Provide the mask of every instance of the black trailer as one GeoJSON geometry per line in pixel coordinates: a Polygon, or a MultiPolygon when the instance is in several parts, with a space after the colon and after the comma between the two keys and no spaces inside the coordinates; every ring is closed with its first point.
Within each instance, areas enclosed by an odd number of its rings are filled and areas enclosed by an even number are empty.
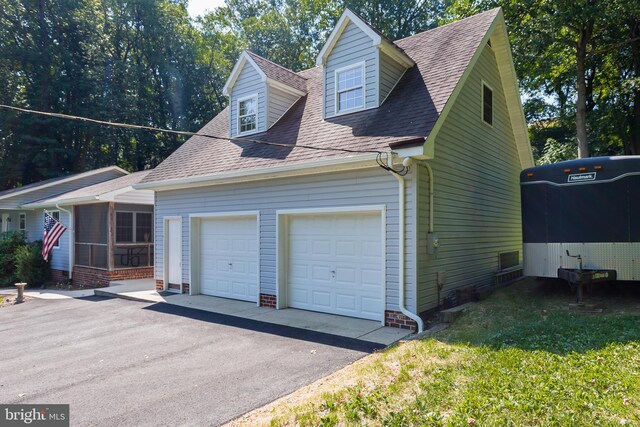
{"type": "Polygon", "coordinates": [[[530,168],[523,171],[520,176],[521,186],[523,240],[524,276],[578,278],[585,283],[604,280],[640,280],[640,156],[620,156],[580,159],[530,168]]]}

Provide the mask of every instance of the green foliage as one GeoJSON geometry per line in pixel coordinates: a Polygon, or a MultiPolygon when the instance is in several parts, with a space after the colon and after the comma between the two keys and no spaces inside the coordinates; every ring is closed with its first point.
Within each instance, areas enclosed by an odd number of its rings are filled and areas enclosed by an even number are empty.
{"type": "Polygon", "coordinates": [[[38,241],[18,247],[15,256],[15,265],[16,275],[20,282],[25,282],[31,287],[42,285],[49,280],[51,275],[50,264],[43,259],[41,254],[42,248],[42,241],[38,241]]]}
{"type": "Polygon", "coordinates": [[[543,154],[537,160],[538,165],[550,164],[568,160],[576,159],[577,149],[577,143],[575,139],[571,139],[563,143],[549,137],[546,142],[542,151],[543,154]]]}
{"type": "Polygon", "coordinates": [[[332,393],[324,393],[295,408],[285,410],[275,425],[338,425],[445,426],[477,425],[486,426],[609,425],[638,425],[640,421],[640,315],[637,305],[637,291],[616,292],[600,289],[607,307],[601,315],[566,311],[566,304],[574,299],[567,286],[559,282],[541,283],[529,280],[501,290],[467,311],[447,329],[430,338],[402,343],[362,363],[358,370],[345,374],[345,384],[331,384],[332,393]]]}
{"type": "Polygon", "coordinates": [[[0,233],[0,287],[11,286],[18,281],[17,279],[15,267],[16,254],[18,249],[26,245],[26,241],[24,232],[13,232],[0,233]]]}

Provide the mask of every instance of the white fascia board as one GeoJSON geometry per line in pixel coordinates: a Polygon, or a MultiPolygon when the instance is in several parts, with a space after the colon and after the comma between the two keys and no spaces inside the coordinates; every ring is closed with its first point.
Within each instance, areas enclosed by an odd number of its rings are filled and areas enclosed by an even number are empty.
{"type": "Polygon", "coordinates": [[[394,45],[385,40],[377,47],[383,52],[392,59],[398,63],[406,68],[412,68],[416,63],[405,53],[401,51],[394,45]]]}
{"type": "Polygon", "coordinates": [[[33,191],[39,190],[61,184],[69,182],[74,180],[83,178],[108,171],[112,170],[120,172],[124,175],[128,175],[130,173],[120,167],[114,166],[109,167],[103,168],[91,171],[84,172],[79,174],[73,175],[69,177],[46,184],[41,185],[37,185],[21,191],[17,191],[6,195],[0,195],[0,200],[5,199],[33,191]]]}
{"type": "Polygon", "coordinates": [[[378,167],[375,161],[378,154],[374,153],[334,159],[329,159],[312,162],[306,162],[247,171],[230,172],[213,175],[209,175],[181,178],[155,182],[135,184],[133,189],[151,189],[159,191],[224,184],[236,183],[296,176],[312,175],[336,171],[378,167]]]}
{"type": "Polygon", "coordinates": [[[353,22],[358,28],[371,38],[373,46],[377,46],[381,44],[382,40],[381,36],[373,30],[355,14],[350,9],[345,9],[345,10],[341,17],[337,23],[319,54],[316,60],[316,66],[324,65],[326,59],[339,39],[342,33],[350,21],[353,22]]]}
{"type": "Polygon", "coordinates": [[[223,88],[223,95],[229,96],[231,90],[238,78],[244,66],[247,62],[251,64],[255,69],[261,77],[261,81],[265,82],[267,78],[265,74],[250,56],[246,51],[243,51],[240,56],[233,69],[228,79],[223,88]]]}
{"type": "Polygon", "coordinates": [[[305,95],[306,95],[306,93],[285,84],[270,78],[266,79],[267,84],[273,88],[278,89],[293,95],[296,96],[301,97],[305,95]]]}
{"type": "MultiPolygon", "coordinates": [[[[133,186],[130,186],[123,188],[106,193],[105,193],[97,197],[100,201],[109,202],[119,202],[119,196],[129,193],[134,193],[137,199],[136,204],[144,204],[153,205],[154,193],[152,190],[138,190],[133,188],[133,186]]],[[[129,203],[127,200],[122,203],[129,203]]]]}
{"type": "Polygon", "coordinates": [[[47,200],[40,202],[28,203],[20,206],[25,209],[36,209],[50,207],[54,207],[58,205],[63,206],[68,206],[72,205],[79,204],[93,203],[99,200],[98,196],[83,196],[79,197],[59,200],[47,200]]]}

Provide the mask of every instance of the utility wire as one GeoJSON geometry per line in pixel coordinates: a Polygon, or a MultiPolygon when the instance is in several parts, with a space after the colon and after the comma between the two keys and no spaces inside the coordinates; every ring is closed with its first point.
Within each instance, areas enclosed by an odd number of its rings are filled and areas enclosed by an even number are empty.
{"type": "Polygon", "coordinates": [[[180,135],[187,136],[197,136],[217,140],[245,142],[262,145],[290,148],[299,148],[320,151],[328,151],[365,154],[377,154],[376,159],[377,164],[382,168],[388,171],[399,175],[404,176],[408,173],[408,168],[402,166],[400,170],[397,170],[383,160],[383,152],[375,150],[359,150],[331,147],[321,147],[297,144],[295,145],[271,142],[240,137],[235,137],[231,138],[212,135],[195,132],[165,129],[155,127],[114,122],[100,120],[79,116],[57,113],[40,111],[0,104],[0,109],[4,109],[24,113],[33,114],[63,119],[80,121],[102,125],[137,130],[144,130],[154,132],[180,135]]]}
{"type": "Polygon", "coordinates": [[[258,140],[240,137],[226,137],[211,135],[195,132],[165,129],[148,126],[106,121],[79,116],[33,110],[8,105],[0,104],[0,108],[19,112],[63,119],[87,122],[101,125],[110,126],[128,129],[143,130],[161,133],[174,134],[186,136],[196,136],[218,140],[244,142],[263,145],[290,148],[299,148],[320,151],[329,151],[351,153],[361,153],[359,154],[371,153],[381,155],[382,151],[372,150],[357,150],[333,147],[323,147],[295,144],[295,145],[258,140]]]}

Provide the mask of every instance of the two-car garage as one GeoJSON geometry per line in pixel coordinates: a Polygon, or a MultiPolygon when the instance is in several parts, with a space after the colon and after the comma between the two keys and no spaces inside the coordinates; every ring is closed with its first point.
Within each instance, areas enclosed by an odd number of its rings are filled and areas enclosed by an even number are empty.
{"type": "Polygon", "coordinates": [[[384,252],[384,208],[366,208],[357,210],[321,211],[280,211],[273,215],[265,215],[262,220],[259,212],[247,212],[192,216],[190,226],[192,262],[191,271],[191,293],[258,302],[260,293],[276,294],[279,308],[288,307],[382,321],[384,312],[384,277],[385,273],[384,252]],[[275,245],[267,238],[261,248],[261,228],[265,232],[276,232],[275,245]],[[268,271],[275,271],[275,275],[265,274],[261,280],[260,267],[268,271]]]}

